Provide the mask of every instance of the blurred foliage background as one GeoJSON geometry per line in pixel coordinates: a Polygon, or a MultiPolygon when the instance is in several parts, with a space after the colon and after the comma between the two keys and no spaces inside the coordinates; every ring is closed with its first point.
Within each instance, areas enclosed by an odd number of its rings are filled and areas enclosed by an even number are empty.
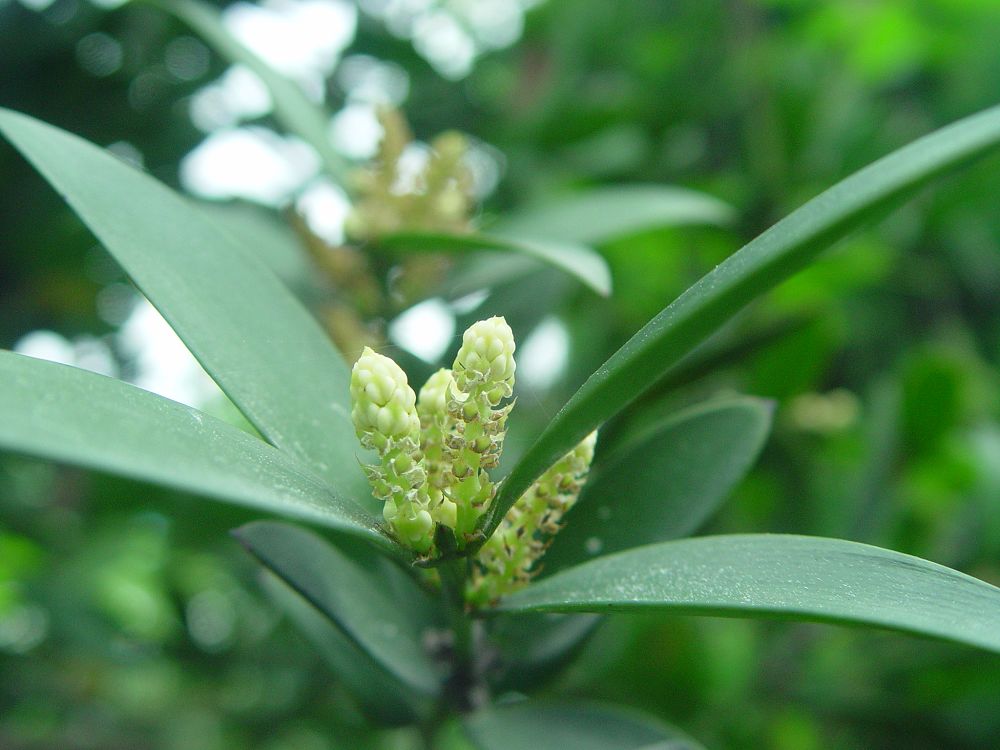
{"type": "MultiPolygon", "coordinates": [[[[539,270],[470,299],[474,267],[459,259],[339,249],[349,199],[341,186],[317,176],[316,156],[281,130],[254,75],[221,59],[177,20],[153,4],[97,5],[79,0],[0,0],[0,103],[76,132],[204,200],[251,237],[265,237],[283,251],[270,260],[337,337],[353,314],[365,330],[350,335],[384,337],[418,382],[458,347],[453,334],[481,312],[507,315],[523,344],[522,404],[507,449],[514,455],[599,363],[702,273],[790,210],[858,167],[953,119],[994,104],[1000,96],[1000,5],[990,0],[753,0],[607,3],[603,0],[290,0],[230,5],[222,16],[232,32],[335,112],[331,130],[342,157],[357,164],[372,156],[378,139],[375,105],[398,107],[423,143],[451,129],[467,135],[478,224],[584,189],[607,184],[660,183],[698,189],[733,206],[733,220],[720,226],[664,227],[616,239],[599,248],[612,267],[615,293],[605,300],[554,270],[539,270]]],[[[878,226],[855,236],[742,315],[703,351],[608,429],[726,390],[774,398],[776,427],[760,463],[703,532],[776,531],[850,538],[916,554],[1000,584],[1000,162],[994,157],[922,195],[878,226]]],[[[148,486],[4,455],[0,460],[0,742],[3,748],[264,748],[275,750],[410,746],[405,731],[374,732],[307,643],[273,608],[250,561],[226,534],[248,514],[148,486]]],[[[719,748],[988,748],[1000,738],[1000,659],[968,649],[890,634],[825,626],[710,619],[609,619],[568,669],[537,680],[530,691],[609,699],[644,708],[719,748]]],[[[60,199],[6,146],[0,148],[5,210],[0,211],[0,345],[98,370],[235,418],[233,411],[60,199]]]]}

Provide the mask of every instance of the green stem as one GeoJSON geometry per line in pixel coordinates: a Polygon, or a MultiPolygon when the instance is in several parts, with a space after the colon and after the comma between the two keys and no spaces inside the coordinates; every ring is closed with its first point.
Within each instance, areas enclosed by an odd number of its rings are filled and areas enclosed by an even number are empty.
{"type": "Polygon", "coordinates": [[[459,558],[450,561],[438,568],[442,583],[442,593],[453,636],[453,661],[452,672],[446,686],[447,697],[458,710],[467,710],[472,707],[472,696],[480,681],[480,676],[476,665],[475,640],[473,633],[473,621],[466,612],[464,591],[469,568],[468,558],[459,558]]]}
{"type": "Polygon", "coordinates": [[[472,658],[471,620],[465,612],[465,604],[464,591],[468,568],[467,558],[456,558],[441,566],[439,572],[442,582],[442,591],[449,620],[455,640],[454,645],[457,666],[464,664],[471,664],[472,658]]]}

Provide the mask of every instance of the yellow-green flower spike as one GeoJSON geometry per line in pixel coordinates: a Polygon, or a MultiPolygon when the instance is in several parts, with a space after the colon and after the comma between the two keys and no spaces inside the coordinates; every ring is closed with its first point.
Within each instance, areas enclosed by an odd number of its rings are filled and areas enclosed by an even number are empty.
{"type": "Polygon", "coordinates": [[[352,419],[361,445],[379,453],[380,465],[365,467],[374,495],[384,503],[383,512],[384,518],[401,542],[422,553],[427,553],[433,545],[433,523],[426,491],[426,472],[420,449],[420,422],[415,405],[416,396],[408,384],[406,375],[392,359],[381,355],[366,347],[354,366],[351,377],[352,419]]]}
{"type": "Polygon", "coordinates": [[[475,528],[477,521],[495,495],[495,487],[486,471],[498,464],[505,432],[506,420],[513,403],[500,407],[501,402],[512,395],[515,369],[514,355],[515,345],[511,329],[502,317],[495,317],[472,324],[464,333],[462,345],[455,359],[452,371],[454,382],[448,399],[449,429],[444,445],[444,457],[451,471],[445,493],[456,505],[456,538],[462,546],[475,528]]]}
{"type": "Polygon", "coordinates": [[[553,465],[523,494],[509,511],[498,529],[479,551],[466,592],[467,600],[475,606],[483,606],[527,584],[538,571],[537,565],[554,534],[561,528],[562,518],[576,501],[586,480],[593,457],[597,434],[596,430],[553,465]]]}
{"type": "Polygon", "coordinates": [[[450,370],[442,368],[432,375],[421,389],[416,405],[421,427],[421,438],[420,442],[427,474],[427,490],[430,501],[430,512],[435,521],[454,529],[457,521],[457,509],[455,503],[446,496],[450,474],[444,451],[445,440],[451,429],[452,422],[448,410],[448,403],[454,384],[454,379],[450,370]]]}

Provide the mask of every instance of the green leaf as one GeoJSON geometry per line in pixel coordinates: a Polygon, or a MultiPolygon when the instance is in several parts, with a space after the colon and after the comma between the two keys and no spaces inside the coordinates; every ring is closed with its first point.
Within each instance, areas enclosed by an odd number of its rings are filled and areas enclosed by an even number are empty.
{"type": "Polygon", "coordinates": [[[263,261],[284,283],[297,292],[312,291],[317,285],[317,271],[310,262],[305,248],[296,236],[294,230],[276,213],[268,209],[248,203],[236,202],[221,203],[212,201],[194,201],[193,205],[221,230],[229,233],[235,242],[263,261]]]}
{"type": "Polygon", "coordinates": [[[455,234],[413,231],[395,233],[379,239],[379,246],[393,250],[465,253],[485,250],[499,251],[518,254],[548,264],[573,276],[602,296],[608,296],[611,291],[611,275],[607,264],[601,255],[585,245],[558,241],[503,237],[478,233],[461,235],[455,234]]]}
{"type": "Polygon", "coordinates": [[[683,614],[777,618],[868,625],[948,640],[1000,652],[1000,588],[929,561],[880,548],[843,540],[785,535],[733,535],[671,541],[625,551],[585,563],[535,583],[501,601],[499,609],[506,611],[605,612],[655,610],[683,614]]]}
{"type": "Polygon", "coordinates": [[[494,617],[488,622],[490,642],[495,644],[500,652],[493,687],[499,693],[510,691],[536,691],[557,677],[562,669],[570,664],[605,618],[594,615],[584,614],[569,615],[546,613],[519,613],[494,617]]]}
{"type": "Polygon", "coordinates": [[[676,730],[640,713],[622,708],[576,702],[572,704],[527,701],[480,711],[466,716],[463,720],[465,729],[476,746],[485,750],[637,750],[654,747],[664,750],[699,750],[700,745],[676,730]]]}
{"type": "Polygon", "coordinates": [[[301,631],[328,664],[334,674],[354,697],[365,714],[382,725],[401,726],[417,722],[420,714],[428,709],[428,701],[413,693],[407,685],[396,678],[361,649],[324,615],[307,600],[275,575],[269,574],[263,578],[262,584],[275,602],[301,631]]]}
{"type": "Polygon", "coordinates": [[[555,537],[543,560],[545,575],[589,559],[632,547],[690,535],[709,517],[749,469],[762,448],[770,428],[772,410],[768,402],[751,398],[734,398],[703,404],[669,417],[649,427],[624,444],[596,468],[577,505],[568,513],[566,527],[555,537]]]}
{"type": "Polygon", "coordinates": [[[341,492],[372,508],[371,494],[356,457],[360,452],[349,415],[349,370],[316,322],[259,258],[244,249],[182,197],[99,148],[61,130],[18,113],[0,110],[0,130],[41,172],[117,260],[236,405],[269,442],[303,460],[341,492]]]}
{"type": "MultiPolygon", "coordinates": [[[[495,290],[504,286],[513,286],[521,281],[536,275],[544,269],[539,262],[526,256],[513,256],[507,253],[493,252],[482,252],[456,262],[445,278],[441,280],[437,291],[442,297],[453,301],[483,290],[495,290]]],[[[498,309],[498,306],[490,304],[487,309],[498,309]]]]}
{"type": "Polygon", "coordinates": [[[375,518],[351,501],[339,495],[300,462],[238,428],[198,411],[108,377],[0,350],[0,448],[6,450],[126,476],[187,491],[256,509],[318,523],[361,537],[385,549],[409,556],[378,529],[375,518]]]}
{"type": "Polygon", "coordinates": [[[600,187],[517,212],[498,221],[490,230],[494,234],[550,239],[583,244],[599,244],[652,229],[690,225],[721,225],[732,220],[734,211],[728,205],[703,193],[682,188],[650,184],[637,184],[600,187]]]}
{"type": "Polygon", "coordinates": [[[320,156],[329,173],[343,183],[347,172],[347,164],[334,148],[329,137],[329,115],[322,106],[309,100],[300,86],[275,70],[231,35],[223,23],[219,12],[213,7],[195,0],[147,0],[152,4],[175,16],[205,40],[222,57],[233,63],[243,65],[259,77],[271,94],[275,118],[289,131],[311,145],[320,156]]]}
{"type": "Polygon", "coordinates": [[[640,330],[584,383],[512,470],[484,520],[485,531],[490,534],[520,495],[551,465],[589,433],[655,383],[671,367],[745,305],[810,263],[820,252],[851,231],[879,217],[933,179],[984,154],[1000,144],[1000,107],[994,107],[936,131],[877,161],[824,192],[763,233],[702,278],[640,330]]]}
{"type": "Polygon", "coordinates": [[[311,532],[291,525],[274,522],[256,522],[232,532],[261,563],[303,596],[337,625],[348,638],[397,678],[422,694],[433,696],[440,691],[440,681],[434,664],[424,650],[422,643],[422,630],[430,624],[432,609],[429,602],[413,581],[387,559],[376,555],[366,547],[335,547],[311,532]]]}

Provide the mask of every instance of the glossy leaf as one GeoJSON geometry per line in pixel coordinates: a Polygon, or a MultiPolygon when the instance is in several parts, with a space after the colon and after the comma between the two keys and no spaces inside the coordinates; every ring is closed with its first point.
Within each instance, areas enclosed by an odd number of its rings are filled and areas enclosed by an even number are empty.
{"type": "Polygon", "coordinates": [[[751,466],[763,446],[770,427],[772,409],[767,402],[751,398],[737,398],[699,405],[647,427],[597,466],[580,499],[567,516],[565,528],[556,535],[543,560],[543,576],[594,557],[649,543],[686,536],[696,530],[714,511],[751,466]]]}
{"type": "Polygon", "coordinates": [[[311,532],[291,525],[273,522],[257,522],[242,527],[233,533],[261,563],[303,596],[340,628],[344,634],[392,674],[412,688],[426,695],[434,695],[440,690],[437,669],[423,649],[421,630],[430,624],[431,612],[430,603],[412,580],[385,559],[364,548],[337,548],[311,532]]]}
{"type": "Polygon", "coordinates": [[[281,515],[298,517],[364,538],[384,548],[407,554],[376,528],[376,519],[354,503],[338,494],[295,459],[238,428],[199,411],[105,376],[0,350],[0,449],[126,476],[281,515]]]}
{"type": "MultiPolygon", "coordinates": [[[[446,299],[455,301],[484,290],[494,290],[507,285],[513,285],[533,276],[544,270],[539,262],[526,256],[514,256],[508,253],[494,252],[482,252],[456,263],[439,285],[437,292],[446,299]]],[[[493,309],[497,307],[490,305],[493,309]]]]}
{"type": "Polygon", "coordinates": [[[652,747],[674,750],[698,750],[702,746],[681,733],[635,711],[595,704],[579,703],[551,703],[526,701],[476,712],[465,717],[464,727],[475,745],[482,750],[643,750],[652,747]]]}
{"type": "Polygon", "coordinates": [[[270,93],[276,119],[289,131],[311,145],[319,155],[330,174],[343,182],[347,169],[347,164],[334,148],[329,137],[329,116],[322,106],[309,100],[300,86],[274,69],[229,33],[215,7],[194,0],[148,0],[153,4],[172,14],[188,26],[222,57],[232,63],[243,65],[260,78],[270,93]]]}
{"type": "Polygon", "coordinates": [[[651,229],[690,225],[718,225],[728,223],[733,217],[733,210],[721,201],[699,192],[677,187],[648,184],[601,186],[537,206],[522,210],[502,219],[489,229],[493,234],[540,238],[587,244],[600,244],[651,229]]]}
{"type": "Polygon", "coordinates": [[[310,290],[317,285],[316,268],[310,263],[304,247],[291,228],[273,211],[256,205],[240,202],[221,203],[209,201],[194,201],[194,206],[219,228],[231,234],[234,241],[259,258],[287,285],[294,290],[310,290]]]}
{"type": "Polygon", "coordinates": [[[586,614],[519,613],[512,615],[495,617],[488,621],[490,642],[496,644],[498,651],[494,688],[501,693],[511,690],[522,691],[536,691],[557,677],[563,668],[569,665],[604,619],[599,616],[586,614]]]}
{"type": "Polygon", "coordinates": [[[559,241],[529,239],[481,234],[467,234],[463,235],[431,232],[401,232],[381,238],[378,243],[383,247],[396,250],[464,253],[484,250],[499,251],[521,255],[553,266],[575,277],[599,294],[606,296],[611,293],[611,279],[609,267],[603,257],[592,249],[583,245],[559,241]]]}
{"type": "Polygon", "coordinates": [[[277,605],[290,618],[330,667],[333,673],[357,701],[364,713],[380,724],[398,726],[415,723],[420,713],[427,710],[429,701],[413,693],[407,685],[396,678],[359,647],[306,599],[275,575],[269,573],[263,580],[263,585],[277,605]]]}
{"type": "Polygon", "coordinates": [[[213,378],[268,441],[303,460],[341,492],[373,508],[371,494],[356,457],[360,452],[349,416],[349,370],[316,322],[259,258],[237,244],[230,233],[220,230],[181,196],[99,148],[68,133],[18,113],[0,110],[0,129],[62,195],[166,319],[213,378]]]}
{"type": "Polygon", "coordinates": [[[655,383],[672,366],[745,305],[810,263],[818,254],[851,231],[879,217],[928,182],[994,149],[1000,142],[1000,107],[994,107],[936,131],[877,161],[827,190],[766,231],[703,277],[639,331],[583,384],[512,470],[484,522],[488,534],[494,530],[508,509],[539,475],[589,433],[655,383]]]}
{"type": "Polygon", "coordinates": [[[786,535],[732,535],[679,540],[637,548],[587,562],[535,583],[503,600],[499,608],[505,611],[601,612],[658,610],[680,614],[761,617],[868,625],[930,636],[1000,652],[1000,588],[926,560],[872,546],[843,540],[786,535]]]}

